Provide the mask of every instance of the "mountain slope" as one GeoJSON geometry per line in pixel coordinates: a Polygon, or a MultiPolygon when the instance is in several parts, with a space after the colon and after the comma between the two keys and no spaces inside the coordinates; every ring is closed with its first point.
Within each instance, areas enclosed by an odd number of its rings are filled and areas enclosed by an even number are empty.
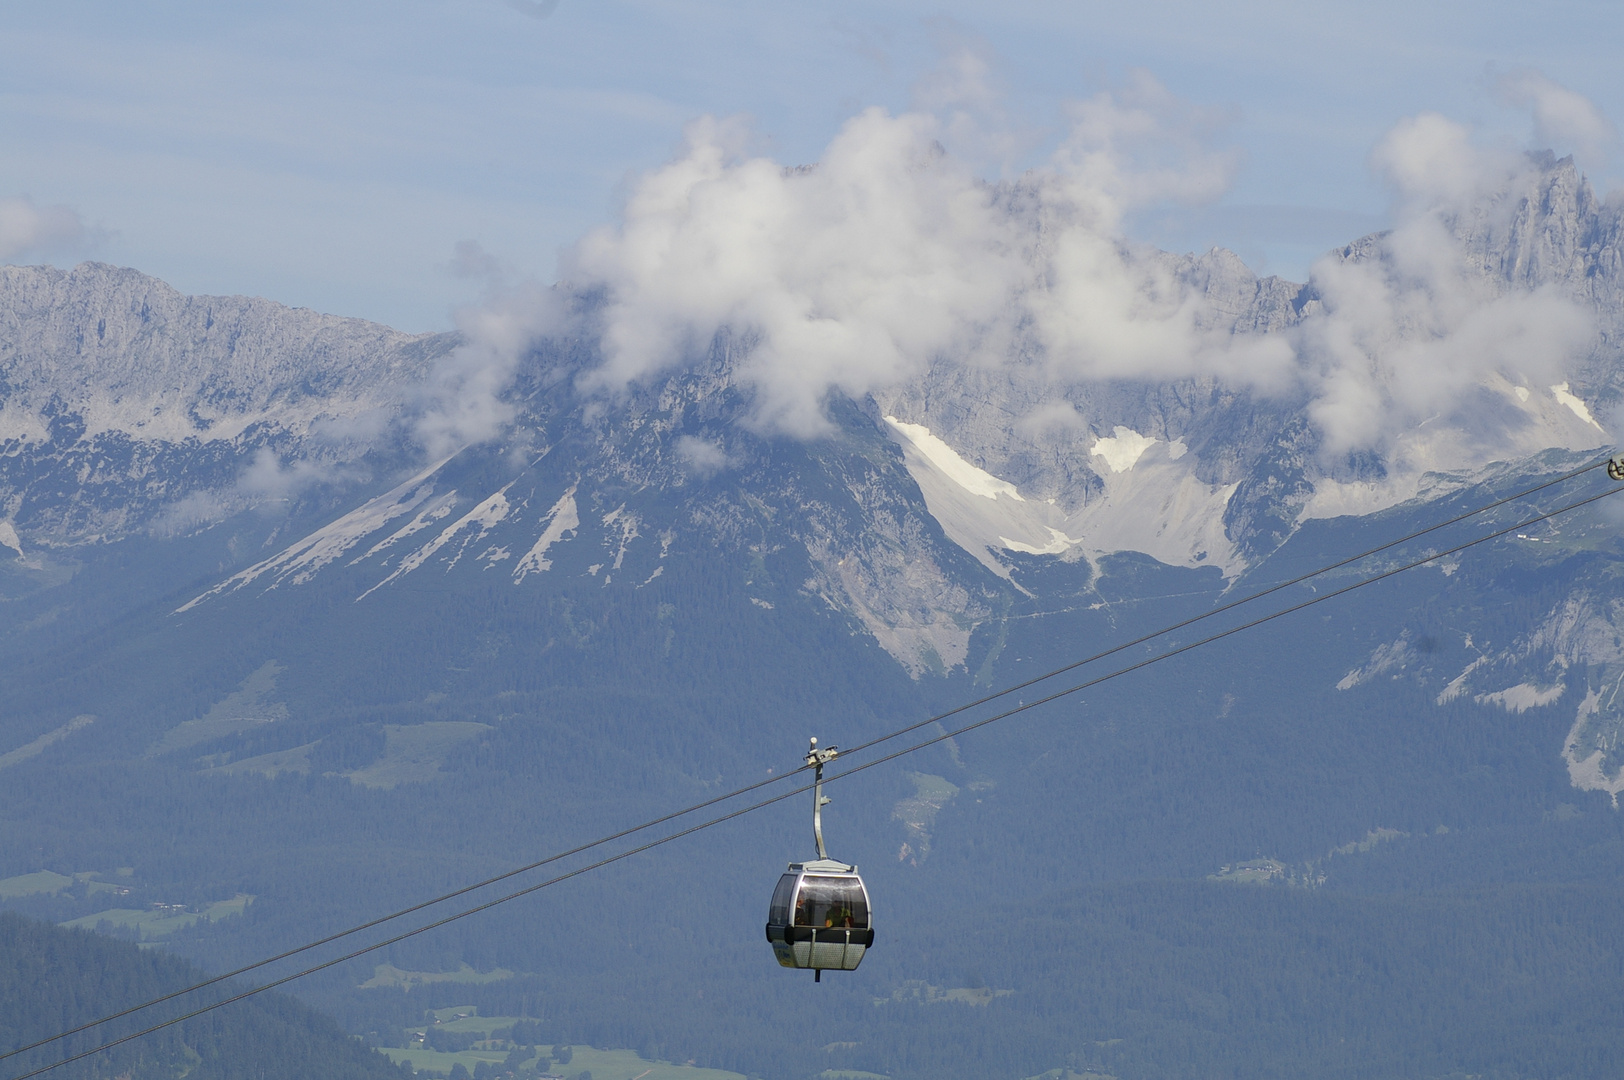
{"type": "MultiPolygon", "coordinates": [[[[285,996],[272,993],[258,996],[57,1069],[52,1076],[128,1076],[134,1078],[330,1077],[339,1080],[399,1080],[406,1073],[340,1030],[327,1018],[285,996]]],[[[198,981],[202,973],[189,963],[80,931],[59,929],[0,912],[0,1054],[198,981]]],[[[8,1075],[25,1072],[93,1047],[169,1015],[161,1012],[125,1020],[7,1060],[8,1075]]],[[[211,988],[215,999],[225,996],[230,987],[211,988]]]]}

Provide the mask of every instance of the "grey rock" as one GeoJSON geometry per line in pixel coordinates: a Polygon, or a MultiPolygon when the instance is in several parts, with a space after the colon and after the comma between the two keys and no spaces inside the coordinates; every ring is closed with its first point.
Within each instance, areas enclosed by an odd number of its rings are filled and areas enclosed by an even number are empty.
{"type": "Polygon", "coordinates": [[[186,297],[159,280],[133,270],[87,262],[67,272],[50,267],[0,267],[0,391],[8,409],[82,417],[88,434],[110,431],[173,441],[189,438],[231,438],[258,421],[301,430],[318,418],[348,415],[391,402],[402,387],[420,379],[434,358],[450,349],[454,335],[408,335],[364,320],[331,316],[251,297],[186,297]]]}
{"type": "Polygon", "coordinates": [[[407,335],[379,325],[243,297],[190,297],[139,271],[87,262],[69,271],[48,267],[0,267],[0,485],[0,515],[34,543],[58,546],[109,540],[150,527],[181,527],[244,507],[229,491],[256,452],[353,459],[366,445],[335,446],[345,423],[374,410],[390,410],[456,342],[454,335],[407,335]],[[326,423],[325,439],[311,441],[312,431],[326,423]]]}

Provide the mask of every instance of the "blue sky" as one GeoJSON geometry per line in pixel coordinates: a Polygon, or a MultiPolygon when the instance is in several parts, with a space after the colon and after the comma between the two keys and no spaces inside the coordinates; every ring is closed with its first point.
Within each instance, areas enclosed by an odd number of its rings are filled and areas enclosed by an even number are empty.
{"type": "MultiPolygon", "coordinates": [[[[1229,245],[1256,267],[1300,279],[1315,254],[1383,224],[1388,197],[1366,164],[1373,146],[1398,119],[1431,109],[1474,126],[1483,140],[1530,144],[1530,118],[1496,101],[1493,76],[1527,65],[1589,98],[1613,119],[1624,115],[1624,81],[1615,74],[1624,6],[1600,3],[1019,3],[782,4],[624,0],[560,0],[552,11],[529,0],[401,0],[322,4],[0,2],[0,194],[71,207],[92,229],[78,244],[22,252],[17,261],[99,258],[159,275],[186,292],[252,294],[417,330],[448,329],[454,306],[476,300],[482,285],[450,270],[456,242],[472,239],[519,275],[552,281],[559,253],[587,229],[611,220],[631,178],[671,157],[686,123],[703,114],[750,117],[762,152],[788,164],[814,161],[845,120],[867,106],[910,109],[945,53],[967,48],[988,60],[1011,150],[984,166],[989,177],[1041,160],[1063,127],[1064,105],[1118,85],[1144,68],[1180,97],[1209,113],[1212,140],[1242,155],[1233,183],[1214,205],[1147,212],[1134,225],[1137,237],[1184,251],[1229,245]]],[[[1605,187],[1610,161],[1588,162],[1605,187]]]]}

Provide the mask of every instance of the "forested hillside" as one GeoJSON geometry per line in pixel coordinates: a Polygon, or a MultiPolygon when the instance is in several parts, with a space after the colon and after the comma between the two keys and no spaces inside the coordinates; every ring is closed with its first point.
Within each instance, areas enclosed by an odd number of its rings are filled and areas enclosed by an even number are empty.
{"type": "MultiPolygon", "coordinates": [[[[299,1078],[303,1080],[397,1080],[410,1075],[312,1009],[284,995],[266,992],[54,1070],[47,1075],[65,1078],[126,1076],[134,1080],[299,1078]]],[[[39,1039],[163,995],[200,980],[204,973],[183,960],[83,931],[56,928],[10,913],[0,913],[0,1053],[9,1052],[39,1039]]],[[[21,1074],[175,1015],[183,1009],[173,1003],[5,1060],[0,1069],[7,1076],[21,1074]]],[[[242,987],[223,984],[204,992],[219,1001],[242,987]]],[[[191,998],[193,1006],[211,998],[191,998]]]]}

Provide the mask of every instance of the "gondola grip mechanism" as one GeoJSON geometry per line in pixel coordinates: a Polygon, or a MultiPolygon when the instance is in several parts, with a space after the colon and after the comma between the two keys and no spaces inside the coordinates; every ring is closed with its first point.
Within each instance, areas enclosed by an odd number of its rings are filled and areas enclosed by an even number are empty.
{"type": "Polygon", "coordinates": [[[816,848],[819,859],[827,859],[821,828],[821,808],[832,801],[822,794],[823,770],[824,765],[838,756],[838,747],[832,745],[821,750],[818,746],[818,741],[815,736],[810,738],[810,748],[805,760],[806,764],[815,769],[814,796],[814,836],[816,848]]]}

